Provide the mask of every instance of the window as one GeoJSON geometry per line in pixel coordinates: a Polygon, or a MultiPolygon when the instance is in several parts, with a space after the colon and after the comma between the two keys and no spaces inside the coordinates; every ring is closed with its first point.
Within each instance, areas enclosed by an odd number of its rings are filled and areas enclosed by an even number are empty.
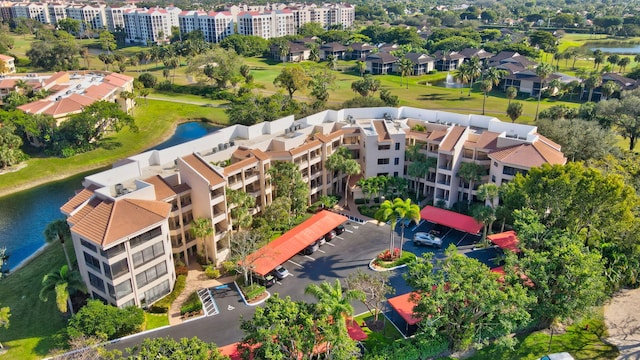
{"type": "Polygon", "coordinates": [[[109,295],[114,299],[120,299],[132,293],[132,289],[131,280],[128,279],[123,282],[119,284],[114,287],[110,285],[108,285],[109,291],[109,295]]]}
{"type": "Polygon", "coordinates": [[[394,177],[398,177],[399,173],[398,175],[398,172],[394,172],[394,176],[393,174],[394,177]]]}
{"type": "Polygon", "coordinates": [[[101,272],[100,261],[96,258],[85,252],[83,252],[84,256],[85,262],[87,266],[99,272],[101,272]]]}
{"type": "Polygon", "coordinates": [[[377,160],[378,165],[385,165],[389,164],[389,158],[380,158],[382,159],[378,159],[378,162],[377,160]]]}
{"type": "Polygon", "coordinates": [[[162,233],[161,227],[156,227],[156,228],[137,236],[130,239],[130,247],[132,248],[137,246],[158,236],[162,233]]]}
{"type": "Polygon", "coordinates": [[[81,239],[81,242],[82,246],[94,252],[97,252],[97,247],[94,245],[83,239],[81,239]]]}
{"type": "Polygon", "coordinates": [[[400,150],[400,144],[401,143],[397,142],[395,144],[395,148],[396,152],[398,150],[400,150]]]}
{"type": "Polygon", "coordinates": [[[121,243],[107,250],[101,251],[102,256],[107,258],[111,258],[115,256],[124,252],[125,250],[125,244],[121,243]]]}
{"type": "Polygon", "coordinates": [[[90,284],[95,288],[103,292],[105,292],[105,290],[104,281],[99,277],[90,272],[88,272],[90,284]]]}
{"type": "Polygon", "coordinates": [[[493,165],[494,167],[498,167],[498,163],[495,161],[494,160],[493,165]]]}
{"type": "Polygon", "coordinates": [[[105,275],[110,279],[114,279],[125,274],[129,272],[129,269],[127,259],[125,258],[111,265],[103,263],[105,275]]]}
{"type": "Polygon", "coordinates": [[[134,299],[132,299],[127,302],[121,305],[120,304],[120,308],[125,308],[130,306],[134,306],[135,304],[135,303],[134,299]]]}
{"type": "Polygon", "coordinates": [[[388,144],[384,144],[382,145],[378,145],[378,149],[379,151],[384,150],[390,150],[390,145],[388,144]]]}
{"type": "Polygon", "coordinates": [[[164,255],[164,248],[162,242],[159,242],[138,252],[133,254],[132,257],[134,265],[136,268],[160,256],[164,255]]]}
{"type": "Polygon", "coordinates": [[[399,165],[399,160],[401,160],[397,157],[395,158],[394,159],[394,165],[399,165]]]}
{"type": "Polygon", "coordinates": [[[140,288],[146,285],[167,273],[167,269],[166,262],[163,262],[159,264],[150,268],[145,271],[140,273],[141,274],[136,275],[136,283],[139,289],[140,288]]]}
{"type": "Polygon", "coordinates": [[[99,295],[94,291],[93,293],[92,291],[92,297],[97,300],[99,300],[105,304],[109,303],[108,302],[105,298],[99,295]]]}
{"type": "Polygon", "coordinates": [[[146,303],[151,303],[155,301],[169,293],[170,291],[169,281],[167,280],[149,290],[144,293],[145,297],[144,299],[146,303]]]}

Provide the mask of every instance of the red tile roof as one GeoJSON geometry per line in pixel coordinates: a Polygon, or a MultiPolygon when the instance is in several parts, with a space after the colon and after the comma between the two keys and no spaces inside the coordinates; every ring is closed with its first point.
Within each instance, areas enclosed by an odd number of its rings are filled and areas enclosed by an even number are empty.
{"type": "Polygon", "coordinates": [[[452,151],[466,129],[467,128],[455,125],[451,127],[449,132],[448,132],[440,146],[440,150],[447,151],[452,151]]]}
{"type": "Polygon", "coordinates": [[[192,154],[183,157],[182,159],[197,172],[202,176],[208,181],[210,186],[218,185],[226,182],[225,181],[222,176],[215,171],[211,166],[199,158],[192,154]]]}
{"type": "Polygon", "coordinates": [[[93,196],[94,192],[97,187],[92,185],[86,188],[84,188],[79,191],[71,198],[60,208],[61,212],[68,215],[72,212],[79,206],[88,200],[93,196]]]}

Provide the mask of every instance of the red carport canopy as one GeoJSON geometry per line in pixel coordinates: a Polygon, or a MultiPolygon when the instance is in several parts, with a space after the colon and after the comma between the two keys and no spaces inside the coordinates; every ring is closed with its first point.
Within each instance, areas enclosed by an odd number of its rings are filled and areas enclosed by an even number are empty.
{"type": "Polygon", "coordinates": [[[499,247],[504,250],[509,250],[518,253],[522,251],[518,248],[519,241],[515,232],[516,231],[508,231],[500,233],[486,236],[490,241],[499,247]]]}
{"type": "Polygon", "coordinates": [[[265,275],[271,271],[277,266],[283,263],[323,236],[328,233],[336,227],[348,220],[346,217],[329,211],[323,210],[268,244],[252,254],[248,256],[247,262],[252,264],[254,272],[261,275],[265,275]]]}
{"type": "Polygon", "coordinates": [[[479,233],[482,228],[482,224],[476,221],[473,217],[447,210],[432,206],[427,206],[421,210],[420,214],[422,219],[449,227],[458,230],[473,234],[479,233]]]}
{"type": "Polygon", "coordinates": [[[351,339],[356,341],[360,341],[365,340],[368,336],[362,329],[358,323],[355,320],[351,319],[347,319],[346,323],[348,334],[351,339]]]}
{"type": "Polygon", "coordinates": [[[414,314],[413,310],[416,304],[410,299],[412,295],[419,297],[419,294],[412,292],[392,298],[387,300],[393,309],[406,321],[408,325],[414,325],[422,320],[420,318],[416,318],[412,315],[414,314]]]}

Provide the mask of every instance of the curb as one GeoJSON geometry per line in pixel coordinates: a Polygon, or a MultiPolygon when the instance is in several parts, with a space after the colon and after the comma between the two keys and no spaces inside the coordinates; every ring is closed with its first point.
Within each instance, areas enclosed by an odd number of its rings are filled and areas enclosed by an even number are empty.
{"type": "Polygon", "coordinates": [[[244,295],[240,289],[235,280],[234,283],[234,284],[244,303],[248,306],[257,306],[263,303],[268,299],[269,299],[271,295],[270,292],[269,292],[265,290],[266,294],[267,292],[267,297],[258,302],[250,304],[247,301],[244,295]]]}
{"type": "Polygon", "coordinates": [[[407,267],[407,264],[405,264],[390,268],[382,268],[384,269],[375,268],[373,265],[374,260],[375,262],[375,258],[369,262],[369,267],[372,271],[381,272],[391,271],[402,268],[407,267]]]}

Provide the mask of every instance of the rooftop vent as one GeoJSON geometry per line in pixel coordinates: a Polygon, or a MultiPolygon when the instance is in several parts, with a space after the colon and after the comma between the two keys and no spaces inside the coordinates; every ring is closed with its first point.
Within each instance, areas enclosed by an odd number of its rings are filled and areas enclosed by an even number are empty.
{"type": "Polygon", "coordinates": [[[115,188],[116,196],[119,196],[124,194],[124,186],[120,183],[119,183],[115,185],[115,188]]]}

